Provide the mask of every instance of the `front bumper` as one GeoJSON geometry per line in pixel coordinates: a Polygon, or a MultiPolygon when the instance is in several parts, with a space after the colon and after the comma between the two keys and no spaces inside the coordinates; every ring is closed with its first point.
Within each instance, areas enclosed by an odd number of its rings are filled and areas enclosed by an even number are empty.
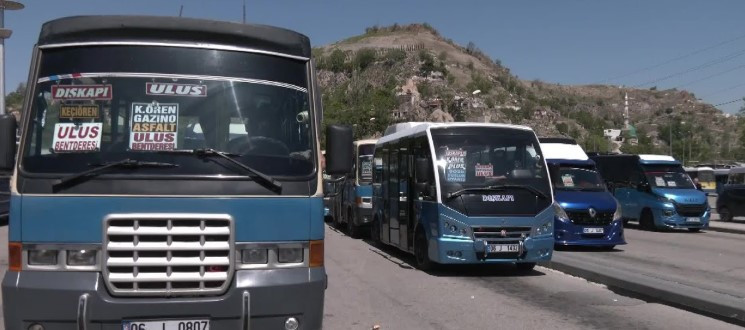
{"type": "Polygon", "coordinates": [[[680,215],[673,211],[671,215],[665,215],[665,210],[669,214],[670,209],[657,209],[653,210],[655,225],[659,228],[679,229],[690,228],[694,228],[705,229],[709,227],[709,221],[711,213],[711,209],[709,208],[699,217],[688,217],[680,215]],[[696,218],[700,221],[694,222],[688,220],[692,218],[696,218]]]}
{"type": "Polygon", "coordinates": [[[372,207],[355,207],[355,215],[353,219],[355,225],[358,226],[366,225],[372,222],[372,207]]]}
{"type": "Polygon", "coordinates": [[[558,245],[587,246],[613,246],[626,244],[624,236],[623,222],[620,220],[612,221],[608,226],[586,225],[578,225],[568,221],[563,221],[555,218],[555,228],[554,232],[555,242],[558,245]],[[583,232],[584,228],[603,228],[603,234],[586,234],[583,232]]]}
{"type": "Polygon", "coordinates": [[[495,254],[497,253],[486,254],[484,241],[480,240],[475,241],[464,239],[442,238],[430,239],[429,252],[430,259],[438,263],[447,264],[488,264],[511,263],[532,263],[550,260],[553,252],[554,240],[552,236],[544,236],[540,237],[529,237],[524,239],[521,243],[521,252],[513,254],[495,254]]]}
{"type": "Polygon", "coordinates": [[[285,320],[289,317],[295,317],[300,322],[300,329],[322,329],[324,295],[327,279],[324,268],[294,268],[289,269],[255,270],[238,270],[229,289],[223,295],[211,297],[150,298],[146,297],[113,297],[108,293],[101,274],[97,272],[63,272],[39,271],[7,272],[2,283],[3,309],[6,329],[27,329],[32,323],[41,323],[46,330],[65,329],[81,329],[80,323],[85,323],[87,329],[106,330],[122,330],[122,320],[182,319],[209,318],[211,329],[244,329],[245,320],[250,320],[250,329],[283,329],[285,320]]]}

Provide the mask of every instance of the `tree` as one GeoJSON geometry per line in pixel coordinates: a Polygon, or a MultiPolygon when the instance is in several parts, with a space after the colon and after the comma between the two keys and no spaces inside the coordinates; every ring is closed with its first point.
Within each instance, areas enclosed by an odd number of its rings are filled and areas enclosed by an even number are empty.
{"type": "Polygon", "coordinates": [[[364,48],[357,51],[353,60],[353,63],[356,68],[362,71],[366,69],[370,65],[376,61],[376,55],[375,50],[368,48],[364,48]]]}

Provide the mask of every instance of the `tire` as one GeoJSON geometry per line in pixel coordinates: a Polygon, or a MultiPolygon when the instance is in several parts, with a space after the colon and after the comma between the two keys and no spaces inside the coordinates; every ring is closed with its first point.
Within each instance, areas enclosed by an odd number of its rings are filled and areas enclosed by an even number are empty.
{"type": "Polygon", "coordinates": [[[340,210],[338,216],[339,217],[335,216],[333,217],[332,222],[333,227],[339,230],[340,230],[344,227],[342,225],[343,211],[340,210]]]}
{"type": "Polygon", "coordinates": [[[381,240],[380,229],[379,222],[377,218],[374,218],[373,222],[370,225],[370,237],[371,241],[375,244],[380,244],[381,240]]]}
{"type": "Polygon", "coordinates": [[[623,219],[622,222],[623,222],[623,226],[626,227],[627,227],[629,223],[629,219],[623,219]]]}
{"type": "Polygon", "coordinates": [[[701,231],[701,228],[688,228],[689,233],[690,232],[692,232],[696,233],[701,231]]]}
{"type": "Polygon", "coordinates": [[[718,212],[720,216],[720,220],[724,222],[731,222],[733,218],[732,214],[731,213],[728,208],[723,206],[718,211],[718,212]]]}
{"type": "Polygon", "coordinates": [[[652,213],[649,209],[644,209],[641,214],[640,217],[639,223],[641,228],[650,231],[656,231],[656,227],[654,221],[654,217],[652,213]]]}
{"type": "Polygon", "coordinates": [[[536,264],[537,263],[515,263],[517,270],[523,272],[527,272],[531,271],[535,268],[536,264]]]}
{"type": "Polygon", "coordinates": [[[346,226],[346,230],[348,235],[353,238],[360,238],[361,234],[361,232],[360,227],[355,225],[354,222],[354,216],[351,210],[352,209],[350,209],[347,215],[346,220],[347,221],[346,226]]]}
{"type": "Polygon", "coordinates": [[[431,270],[435,268],[435,263],[429,259],[428,252],[428,242],[426,238],[425,234],[422,230],[418,230],[416,234],[415,243],[414,247],[416,264],[417,268],[423,271],[427,271],[431,270]]]}

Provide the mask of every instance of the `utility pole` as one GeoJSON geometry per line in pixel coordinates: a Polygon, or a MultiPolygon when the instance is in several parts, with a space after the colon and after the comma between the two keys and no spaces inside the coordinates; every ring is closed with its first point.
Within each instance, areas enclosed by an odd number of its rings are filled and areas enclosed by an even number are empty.
{"type": "Polygon", "coordinates": [[[245,24],[246,22],[246,4],[245,0],[243,0],[242,14],[242,23],[245,24]]]}
{"type": "Polygon", "coordinates": [[[673,115],[672,117],[673,108],[668,108],[667,110],[666,108],[666,113],[670,116],[669,121],[669,154],[672,158],[673,153],[672,144],[672,129],[673,115]]]}
{"type": "Polygon", "coordinates": [[[7,0],[0,0],[0,115],[4,114],[6,113],[5,98],[5,52],[4,41],[11,36],[12,30],[4,28],[4,14],[5,10],[19,10],[24,8],[24,5],[19,2],[7,0]]]}
{"type": "Polygon", "coordinates": [[[183,9],[184,8],[183,3],[180,7],[179,13],[179,17],[182,17],[183,9]]]}

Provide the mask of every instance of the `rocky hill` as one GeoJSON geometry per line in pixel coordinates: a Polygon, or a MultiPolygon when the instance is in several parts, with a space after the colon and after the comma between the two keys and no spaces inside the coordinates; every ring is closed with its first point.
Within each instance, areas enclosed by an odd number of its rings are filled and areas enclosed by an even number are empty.
{"type": "Polygon", "coordinates": [[[379,136],[389,123],[404,121],[469,121],[511,123],[531,126],[541,135],[561,135],[574,137],[590,151],[608,151],[620,147],[623,152],[668,152],[671,129],[675,157],[687,161],[723,159],[732,159],[745,156],[745,146],[738,143],[741,129],[735,117],[728,116],[712,106],[698,101],[692,93],[680,90],[633,89],[602,85],[569,86],[537,81],[523,81],[513,74],[497,60],[490,58],[471,43],[463,47],[444,37],[426,23],[412,25],[368,28],[364,34],[314,49],[313,53],[323,93],[326,123],[345,123],[355,125],[357,137],[379,136]],[[604,129],[622,129],[623,142],[610,143],[604,136],[604,129]],[[624,102],[627,94],[629,107],[629,127],[624,124],[624,102]]]}

